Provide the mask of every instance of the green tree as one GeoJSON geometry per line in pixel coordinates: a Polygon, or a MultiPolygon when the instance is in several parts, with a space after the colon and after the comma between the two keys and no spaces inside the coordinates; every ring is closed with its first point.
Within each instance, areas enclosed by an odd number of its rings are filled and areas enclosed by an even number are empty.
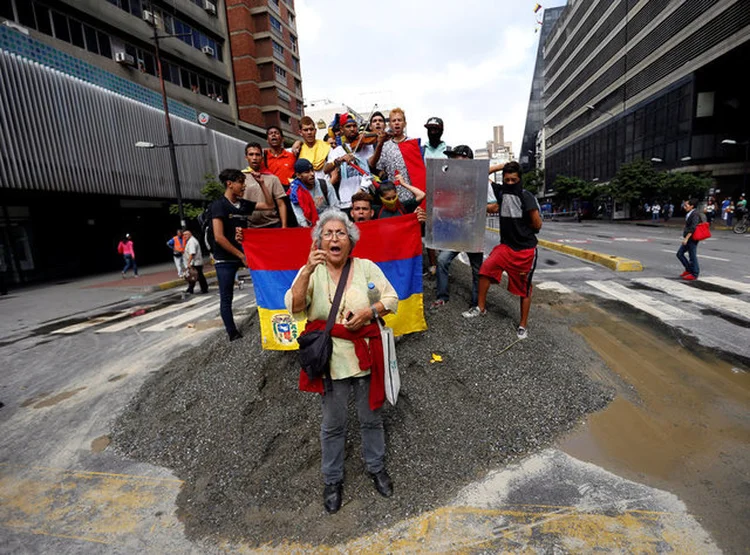
{"type": "MultiPolygon", "coordinates": [[[[213,174],[208,173],[204,175],[205,185],[200,191],[205,200],[199,207],[191,203],[183,203],[183,209],[186,219],[195,219],[204,211],[204,205],[220,198],[226,190],[213,174]]],[[[170,214],[179,215],[179,209],[177,204],[171,204],[169,209],[170,214]]]]}
{"type": "Polygon", "coordinates": [[[608,192],[614,198],[626,202],[636,202],[642,199],[652,199],[660,189],[664,174],[655,171],[651,162],[644,160],[635,160],[637,161],[622,165],[615,176],[612,180],[608,192]]]}
{"type": "Polygon", "coordinates": [[[564,204],[574,199],[591,200],[600,192],[596,184],[576,177],[570,177],[562,175],[558,175],[555,180],[554,185],[554,190],[557,196],[564,204]]]}
{"type": "Polygon", "coordinates": [[[706,177],[698,176],[688,173],[667,172],[662,177],[659,188],[659,196],[675,201],[693,198],[703,199],[712,184],[712,180],[706,177]]]}
{"type": "Polygon", "coordinates": [[[527,172],[522,175],[522,184],[524,189],[534,194],[537,194],[543,186],[544,182],[544,170],[540,169],[535,169],[527,172]]]}

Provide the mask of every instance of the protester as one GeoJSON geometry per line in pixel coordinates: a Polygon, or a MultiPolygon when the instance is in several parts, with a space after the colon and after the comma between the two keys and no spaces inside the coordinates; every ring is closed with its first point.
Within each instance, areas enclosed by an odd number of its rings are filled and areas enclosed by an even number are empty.
{"type": "Polygon", "coordinates": [[[693,281],[698,278],[700,270],[697,255],[697,250],[698,242],[691,238],[697,226],[700,222],[700,216],[696,208],[698,202],[696,198],[685,201],[683,205],[687,212],[685,220],[685,225],[683,229],[683,237],[681,245],[677,251],[676,256],[683,266],[685,270],[680,277],[684,280],[689,281],[693,281]],[[687,253],[689,260],[684,256],[687,253]]]}
{"type": "Polygon", "coordinates": [[[173,258],[177,271],[178,277],[182,277],[186,269],[184,263],[183,257],[186,241],[183,236],[183,229],[181,228],[176,231],[176,235],[165,244],[172,250],[173,258]]]}
{"type": "Polygon", "coordinates": [[[375,213],[373,209],[373,197],[365,191],[359,191],[351,197],[352,204],[350,212],[350,217],[353,222],[357,223],[371,220],[375,217],[375,213]]]}
{"type": "Polygon", "coordinates": [[[246,176],[242,171],[235,169],[224,169],[218,177],[225,187],[225,193],[221,198],[213,202],[209,208],[212,220],[212,248],[220,296],[220,314],[230,341],[233,341],[242,337],[234,322],[232,310],[233,292],[236,274],[239,269],[247,266],[245,255],[237,238],[237,228],[247,228],[249,218],[255,209],[266,210],[273,210],[274,205],[268,190],[263,186],[264,202],[256,203],[244,199],[246,176]]]}
{"type": "Polygon", "coordinates": [[[325,328],[339,281],[347,261],[351,260],[350,274],[331,333],[333,349],[330,359],[331,390],[327,391],[322,379],[310,381],[304,371],[300,375],[300,390],[322,393],[321,451],[322,455],[321,467],[325,485],[323,494],[325,511],[333,514],[341,508],[344,474],[344,465],[349,397],[352,391],[359,421],[365,467],[372,477],[377,491],[386,498],[393,494],[393,484],[384,466],[385,440],[381,408],[385,399],[381,333],[376,319],[397,310],[398,295],[378,266],[369,260],[349,257],[360,235],[357,228],[340,210],[329,210],[322,213],[312,233],[313,243],[307,263],[301,268],[285,298],[286,307],[298,320],[307,319],[306,331],[325,328]],[[379,293],[379,300],[371,302],[368,293],[370,282],[379,293]]]}
{"type": "Polygon", "coordinates": [[[432,158],[447,158],[445,151],[449,148],[446,143],[442,139],[444,128],[443,119],[436,117],[430,117],[425,124],[425,128],[427,129],[428,143],[423,148],[423,156],[425,159],[432,158]]]}
{"type": "MultiPolygon", "coordinates": [[[[457,251],[441,250],[437,257],[437,289],[436,293],[437,299],[430,305],[430,309],[435,310],[445,305],[449,300],[449,272],[450,266],[453,261],[459,254],[457,251]]],[[[478,301],[478,293],[479,271],[484,260],[484,252],[467,252],[472,272],[472,282],[471,307],[477,306],[478,301]]],[[[473,151],[466,145],[460,145],[452,149],[446,149],[446,154],[449,158],[462,159],[473,159],[473,151]]]]}
{"type": "Polygon", "coordinates": [[[413,197],[402,202],[398,196],[396,187],[392,182],[381,182],[377,190],[380,206],[376,211],[376,218],[381,219],[399,216],[415,212],[419,205],[425,197],[425,192],[418,189],[403,181],[401,185],[412,193],[413,197]]]}
{"type": "Polygon", "coordinates": [[[303,158],[309,160],[312,164],[317,179],[325,179],[327,175],[323,172],[328,156],[331,151],[331,145],[325,141],[316,138],[317,129],[313,120],[309,116],[305,116],[300,119],[300,133],[303,139],[298,158],[303,158]]]}
{"type": "Polygon", "coordinates": [[[370,117],[368,129],[372,132],[379,134],[384,133],[386,128],[386,121],[384,115],[379,111],[374,111],[370,117]]]}
{"type": "MultiPolygon", "coordinates": [[[[397,172],[406,183],[412,183],[405,160],[399,145],[409,140],[406,134],[406,121],[404,111],[400,108],[395,108],[390,111],[389,120],[391,132],[379,135],[374,155],[370,160],[371,167],[381,169],[389,180],[395,181],[397,172]]],[[[398,198],[403,202],[413,198],[413,193],[406,187],[397,186],[398,198]]],[[[421,158],[419,162],[423,165],[421,158]]]]}
{"type": "Polygon", "coordinates": [[[336,208],[338,204],[333,188],[328,186],[325,180],[317,180],[311,162],[301,157],[294,165],[296,175],[289,189],[289,196],[294,214],[300,227],[313,227],[317,221],[319,214],[327,208],[336,208]]]}
{"type": "Polygon", "coordinates": [[[185,265],[187,269],[194,268],[197,274],[195,281],[188,280],[188,286],[186,293],[193,295],[196,281],[199,283],[202,294],[208,293],[208,285],[203,270],[204,264],[200,244],[191,231],[186,229],[184,235],[186,242],[184,251],[185,265]]]}
{"type": "Polygon", "coordinates": [[[248,222],[249,227],[256,228],[288,228],[288,217],[287,196],[278,177],[268,172],[262,173],[261,171],[263,156],[261,144],[252,141],[245,146],[245,155],[249,167],[242,171],[246,175],[245,182],[246,186],[243,198],[254,203],[261,203],[266,199],[266,190],[275,203],[274,210],[263,210],[256,208],[251,215],[248,222]]]}
{"type": "Polygon", "coordinates": [[[284,139],[283,132],[278,126],[271,126],[267,128],[266,135],[269,148],[264,150],[263,155],[263,162],[262,169],[270,172],[277,176],[285,190],[287,190],[294,175],[294,163],[297,158],[297,154],[284,148],[284,139]]]}
{"type": "Polygon", "coordinates": [[[119,242],[117,249],[119,254],[123,256],[125,265],[122,271],[122,278],[126,279],[126,274],[132,266],[134,277],[139,277],[135,256],[133,242],[130,234],[126,234],[123,240],[119,242]]]}
{"type": "Polygon", "coordinates": [[[342,114],[339,121],[342,128],[345,142],[330,151],[324,170],[329,173],[337,168],[340,172],[340,181],[338,189],[339,207],[346,211],[351,207],[351,196],[360,190],[369,188],[372,181],[369,162],[374,153],[374,146],[362,143],[357,121],[353,114],[342,114]]]}
{"type": "Polygon", "coordinates": [[[508,273],[508,290],[520,298],[520,318],[517,335],[520,340],[528,337],[527,326],[528,316],[531,304],[532,280],[537,258],[537,234],[543,225],[537,201],[533,194],[523,189],[521,180],[522,172],[518,162],[508,162],[502,169],[503,185],[492,184],[498,204],[488,205],[488,212],[499,213],[501,243],[495,247],[480,268],[477,306],[461,314],[466,318],[473,318],[486,314],[486,297],[491,283],[499,283],[503,272],[508,273]]]}

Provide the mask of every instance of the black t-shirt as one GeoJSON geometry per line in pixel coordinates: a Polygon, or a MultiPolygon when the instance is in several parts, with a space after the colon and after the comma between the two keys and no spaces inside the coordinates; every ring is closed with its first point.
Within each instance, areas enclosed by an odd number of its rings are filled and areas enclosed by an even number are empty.
{"type": "Polygon", "coordinates": [[[537,231],[531,227],[530,212],[536,210],[540,210],[536,197],[531,192],[521,189],[519,194],[507,192],[503,193],[500,185],[493,183],[493,189],[499,205],[501,242],[514,250],[522,250],[536,247],[538,242],[536,237],[537,231]]]}
{"type": "MultiPolygon", "coordinates": [[[[224,235],[233,246],[242,252],[242,246],[235,238],[235,233],[237,228],[248,228],[248,218],[255,209],[256,203],[244,199],[240,199],[237,205],[232,204],[224,195],[221,198],[213,202],[209,207],[213,226],[213,219],[222,219],[223,225],[224,235]]],[[[213,253],[214,259],[218,262],[240,262],[240,259],[232,253],[226,251],[216,242],[214,237],[213,253]]]]}

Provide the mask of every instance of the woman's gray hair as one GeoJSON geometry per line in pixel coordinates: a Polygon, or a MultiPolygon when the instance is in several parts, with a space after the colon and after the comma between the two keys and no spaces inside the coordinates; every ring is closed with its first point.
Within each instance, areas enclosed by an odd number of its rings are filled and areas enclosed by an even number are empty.
{"type": "Polygon", "coordinates": [[[313,242],[317,244],[321,241],[323,227],[329,222],[333,220],[337,220],[341,222],[345,225],[350,242],[353,250],[360,237],[360,233],[358,228],[349,218],[345,213],[338,209],[334,208],[330,208],[321,213],[318,221],[312,231],[312,236],[313,242]]]}

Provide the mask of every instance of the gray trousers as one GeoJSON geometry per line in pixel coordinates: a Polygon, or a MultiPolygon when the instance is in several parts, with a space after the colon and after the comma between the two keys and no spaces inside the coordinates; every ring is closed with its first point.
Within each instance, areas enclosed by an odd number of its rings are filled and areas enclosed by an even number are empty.
{"type": "Polygon", "coordinates": [[[333,381],[333,390],[322,396],[322,420],[321,429],[322,473],[326,484],[336,484],[344,479],[344,463],[348,413],[348,403],[350,392],[354,390],[355,404],[359,419],[362,444],[362,452],[367,472],[376,473],[383,469],[384,464],[385,446],[384,430],[380,409],[373,411],[369,406],[370,376],[333,381]]]}

